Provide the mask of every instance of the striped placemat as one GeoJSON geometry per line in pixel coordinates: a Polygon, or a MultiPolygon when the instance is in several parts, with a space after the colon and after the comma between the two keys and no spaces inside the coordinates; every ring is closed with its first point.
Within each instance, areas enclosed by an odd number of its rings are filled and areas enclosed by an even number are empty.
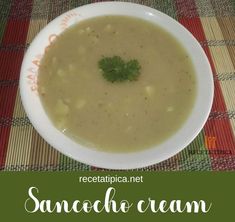
{"type": "MultiPolygon", "coordinates": [[[[133,0],[129,2],[143,4],[162,11],[180,22],[196,37],[208,56],[214,74],[215,96],[211,114],[204,128],[195,140],[185,149],[175,156],[165,161],[141,170],[172,170],[176,171],[185,170],[193,171],[214,170],[235,170],[235,48],[235,0],[145,0],[133,0]]],[[[88,170],[100,170],[75,161],[63,155],[48,145],[35,131],[26,115],[22,106],[19,94],[19,76],[22,59],[27,48],[39,31],[50,21],[62,13],[73,8],[97,1],[85,0],[11,0],[6,1],[0,0],[0,169],[8,171],[29,170],[88,170]]]]}

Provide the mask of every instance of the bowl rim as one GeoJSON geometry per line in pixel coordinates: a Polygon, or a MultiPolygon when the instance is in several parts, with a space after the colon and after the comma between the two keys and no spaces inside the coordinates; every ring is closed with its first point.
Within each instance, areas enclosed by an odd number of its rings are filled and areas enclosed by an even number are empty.
{"type": "MultiPolygon", "coordinates": [[[[127,2],[98,2],[78,7],[66,12],[56,18],[46,25],[37,35],[30,45],[23,59],[20,76],[20,93],[23,106],[29,119],[36,130],[50,145],[62,153],[71,158],[81,162],[95,167],[118,170],[142,168],[161,162],[173,156],[185,148],[201,131],[209,115],[212,106],[214,89],[213,76],[209,61],[205,53],[195,38],[185,27],[169,16],[155,9],[139,4],[127,2]],[[152,148],[132,153],[108,153],[101,151],[87,148],[73,141],[60,132],[50,122],[50,126],[43,124],[40,118],[44,118],[45,112],[42,107],[33,107],[34,103],[33,99],[37,100],[28,88],[28,81],[26,72],[29,68],[29,64],[32,59],[32,52],[39,47],[41,41],[44,37],[49,29],[53,29],[56,24],[69,13],[77,12],[79,13],[91,11],[101,13],[100,11],[110,8],[115,8],[116,15],[123,15],[123,13],[132,12],[130,16],[139,17],[138,13],[142,12],[143,19],[145,15],[147,20],[159,19],[154,22],[163,27],[165,23],[170,26],[167,31],[174,35],[183,35],[184,40],[190,49],[194,50],[193,52],[197,54],[196,56],[192,55],[192,51],[187,50],[190,55],[196,70],[196,74],[199,88],[195,104],[197,109],[194,108],[188,119],[178,131],[166,141],[152,148]],[[182,135],[178,137],[176,135],[184,133],[185,139],[182,142],[182,135]],[[172,140],[176,144],[172,149],[172,140]],[[199,75],[199,71],[205,73],[199,75]],[[178,30],[170,30],[170,28],[176,29],[178,30]],[[40,114],[38,120],[38,114],[40,114]],[[198,105],[198,100],[200,100],[198,105]]],[[[185,48],[184,42],[177,38],[185,48]]],[[[50,121],[46,115],[46,122],[50,121]]],[[[92,18],[97,16],[88,15],[92,18]]],[[[88,18],[81,18],[82,20],[88,18]]],[[[35,102],[36,106],[39,104],[35,102]]]]}

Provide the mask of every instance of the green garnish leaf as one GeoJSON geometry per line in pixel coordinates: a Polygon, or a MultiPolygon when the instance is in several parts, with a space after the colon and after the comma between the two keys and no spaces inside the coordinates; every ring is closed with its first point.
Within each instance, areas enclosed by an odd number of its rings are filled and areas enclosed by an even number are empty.
{"type": "Polygon", "coordinates": [[[124,61],[121,57],[117,56],[112,56],[114,57],[106,57],[102,58],[99,62],[99,67],[102,71],[103,73],[103,77],[107,80],[111,82],[122,82],[127,80],[132,81],[137,80],[140,73],[141,66],[140,66],[138,61],[134,59],[127,62],[124,61]]]}

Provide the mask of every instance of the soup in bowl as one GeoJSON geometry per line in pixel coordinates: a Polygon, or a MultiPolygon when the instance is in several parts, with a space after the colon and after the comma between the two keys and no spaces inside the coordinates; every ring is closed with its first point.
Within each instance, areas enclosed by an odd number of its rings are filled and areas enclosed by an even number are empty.
{"type": "Polygon", "coordinates": [[[173,19],[158,11],[148,7],[131,3],[113,2],[91,4],[74,9],[60,16],[47,25],[38,35],[32,43],[25,56],[22,66],[20,84],[21,93],[23,104],[31,122],[42,137],[51,145],[66,155],[81,162],[103,168],[118,169],[128,169],[144,167],[164,160],[176,154],[191,142],[201,130],[208,116],[211,107],[213,95],[213,82],[211,70],[207,58],[199,44],[187,30],[173,19]]]}

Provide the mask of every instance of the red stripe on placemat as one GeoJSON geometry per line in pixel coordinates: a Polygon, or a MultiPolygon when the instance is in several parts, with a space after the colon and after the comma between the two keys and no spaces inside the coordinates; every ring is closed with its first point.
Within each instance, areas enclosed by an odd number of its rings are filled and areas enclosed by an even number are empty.
{"type": "MultiPolygon", "coordinates": [[[[7,51],[0,51],[0,81],[10,80],[14,80],[19,79],[19,73],[22,61],[24,54],[24,50],[22,49],[18,50],[14,50],[16,51],[11,50],[7,51]]],[[[1,105],[0,107],[2,107],[1,105]]]]}
{"type": "MultiPolygon", "coordinates": [[[[0,120],[4,118],[10,118],[12,117],[12,113],[14,108],[14,101],[17,90],[17,86],[15,85],[11,85],[13,86],[6,86],[0,87],[0,120]]],[[[1,140],[3,139],[1,135],[1,140]]]]}
{"type": "MultiPolygon", "coordinates": [[[[235,143],[232,131],[232,128],[229,119],[209,119],[204,126],[205,138],[209,141],[205,141],[207,148],[211,151],[219,150],[228,151],[226,155],[235,154],[235,143]]],[[[179,22],[187,28],[194,36],[198,41],[205,41],[206,39],[201,22],[199,17],[192,17],[185,16],[181,13],[179,16],[179,22]]],[[[212,111],[226,112],[226,106],[220,85],[218,80],[215,79],[214,84],[215,88],[214,95],[214,100],[212,108],[212,111]]],[[[208,47],[206,46],[204,49],[210,63],[213,73],[216,73],[214,64],[208,47]]],[[[191,10],[197,7],[196,6],[193,0],[190,0],[190,4],[187,3],[188,9],[184,7],[184,11],[191,10]]],[[[182,12],[179,7],[182,7],[182,2],[186,2],[188,1],[178,0],[176,2],[176,6],[179,12],[182,12]]],[[[212,152],[209,154],[215,158],[221,157],[221,153],[212,152]]],[[[215,168],[212,161],[212,168],[215,168]]],[[[194,16],[197,14],[194,12],[194,16]]]]}
{"type": "Polygon", "coordinates": [[[13,19],[9,18],[7,24],[5,28],[5,32],[2,41],[2,45],[6,45],[8,44],[15,45],[19,44],[17,45],[25,44],[25,41],[27,36],[27,32],[29,24],[30,19],[27,19],[25,18],[21,20],[19,20],[15,18],[13,19]]]}
{"type": "MultiPolygon", "coordinates": [[[[2,46],[11,44],[12,45],[25,45],[26,41],[30,19],[31,18],[21,18],[21,16],[17,17],[11,15],[17,15],[18,10],[23,11],[25,6],[29,7],[31,8],[27,8],[27,12],[32,11],[32,0],[26,0],[23,2],[28,4],[22,4],[22,2],[17,0],[13,0],[7,23],[5,29],[1,44],[2,46]]],[[[2,51],[0,54],[0,80],[6,80],[17,79],[19,78],[20,68],[22,60],[25,50],[21,49],[16,51],[2,51]]],[[[1,86],[0,91],[0,120],[4,118],[12,118],[13,114],[16,95],[17,91],[17,87],[13,85],[7,86],[1,86]]],[[[6,156],[10,132],[10,126],[0,126],[0,168],[4,167],[6,156]]]]}
{"type": "Polygon", "coordinates": [[[199,42],[205,40],[205,36],[202,28],[201,22],[199,17],[189,18],[184,18],[182,17],[178,19],[179,22],[190,31],[199,42]]]}
{"type": "Polygon", "coordinates": [[[228,119],[219,119],[213,118],[215,119],[209,119],[205,125],[204,127],[205,133],[205,140],[206,146],[209,150],[210,151],[210,155],[214,157],[219,157],[231,155],[235,155],[235,145],[231,127],[228,119]]]}

